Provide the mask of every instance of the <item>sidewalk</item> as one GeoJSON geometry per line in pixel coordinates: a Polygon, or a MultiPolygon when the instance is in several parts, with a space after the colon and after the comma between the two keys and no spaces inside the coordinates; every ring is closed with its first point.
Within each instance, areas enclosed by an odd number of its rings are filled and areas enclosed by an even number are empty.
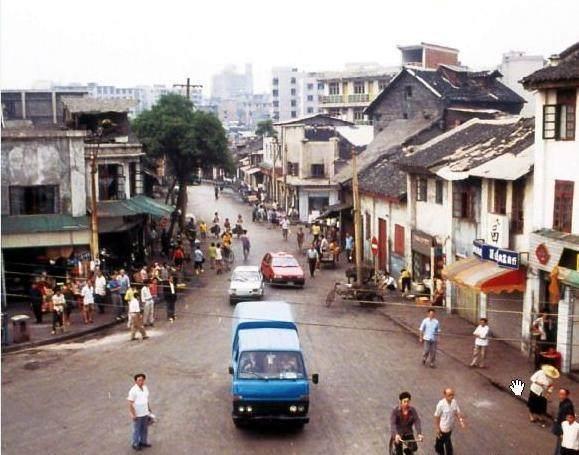
{"type": "MultiPolygon", "coordinates": [[[[462,364],[471,371],[484,377],[497,388],[506,392],[512,397],[526,402],[528,396],[529,378],[534,372],[531,360],[514,347],[504,342],[490,340],[486,361],[487,369],[469,368],[474,342],[473,332],[475,327],[464,319],[457,315],[445,313],[444,309],[439,309],[436,316],[441,326],[441,335],[439,339],[438,350],[462,364]],[[515,397],[509,388],[512,379],[520,379],[527,384],[522,397],[515,397]],[[445,337],[445,334],[460,335],[445,337]]],[[[388,305],[377,309],[385,316],[406,330],[416,334],[416,362],[420,361],[420,347],[418,339],[418,328],[422,320],[426,315],[426,306],[415,306],[410,302],[408,306],[388,305]]],[[[555,383],[555,390],[560,387],[567,388],[571,391],[571,397],[576,400],[579,393],[578,383],[567,375],[563,374],[555,383]]],[[[554,392],[552,400],[548,405],[548,412],[551,416],[557,411],[558,401],[554,392]]]]}
{"type": "Polygon", "coordinates": [[[44,313],[42,324],[37,324],[34,316],[29,305],[23,304],[11,304],[7,310],[5,316],[8,321],[8,339],[10,344],[2,347],[2,352],[12,352],[28,348],[64,341],[75,338],[101,330],[116,325],[117,323],[111,309],[106,307],[106,314],[99,314],[98,311],[94,314],[94,323],[84,324],[81,313],[78,308],[74,308],[70,317],[71,325],[65,328],[64,333],[60,333],[57,329],[57,334],[52,335],[52,313],[44,313]],[[19,343],[13,343],[13,325],[10,319],[13,315],[28,315],[31,318],[27,321],[27,325],[30,336],[30,341],[19,343]]]}

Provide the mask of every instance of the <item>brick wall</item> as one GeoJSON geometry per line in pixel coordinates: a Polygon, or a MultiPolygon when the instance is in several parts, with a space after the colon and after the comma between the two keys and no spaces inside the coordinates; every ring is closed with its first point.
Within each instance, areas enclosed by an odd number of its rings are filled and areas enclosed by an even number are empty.
{"type": "Polygon", "coordinates": [[[456,54],[438,50],[426,48],[424,51],[425,53],[425,67],[435,69],[441,64],[458,65],[458,55],[456,54]]]}

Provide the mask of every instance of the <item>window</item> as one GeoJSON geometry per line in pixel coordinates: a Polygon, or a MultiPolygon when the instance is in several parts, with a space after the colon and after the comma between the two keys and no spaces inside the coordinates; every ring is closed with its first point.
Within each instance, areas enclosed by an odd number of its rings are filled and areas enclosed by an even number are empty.
{"type": "Polygon", "coordinates": [[[524,225],[524,203],[525,183],[525,179],[520,179],[513,182],[512,187],[512,204],[511,227],[511,234],[519,234],[523,233],[524,225]]]}
{"type": "Polygon", "coordinates": [[[291,111],[291,117],[293,118],[297,118],[297,112],[295,111],[291,111]]]}
{"type": "Polygon", "coordinates": [[[279,101],[273,101],[272,103],[273,107],[279,107],[279,101]]]}
{"type": "Polygon", "coordinates": [[[296,94],[296,89],[294,88],[293,87],[290,91],[291,96],[295,96],[296,94]]]}
{"type": "Polygon", "coordinates": [[[272,85],[277,86],[279,83],[279,79],[277,78],[273,78],[272,83],[272,85]]]}
{"type": "Polygon", "coordinates": [[[287,162],[287,174],[291,176],[298,176],[299,174],[299,163],[295,162],[287,162]]]}
{"type": "Polygon", "coordinates": [[[278,113],[277,111],[273,113],[273,119],[275,120],[279,120],[279,111],[278,113]]]}
{"type": "Polygon", "coordinates": [[[370,240],[372,235],[371,222],[372,222],[371,215],[370,213],[366,212],[365,215],[365,238],[366,240],[370,240]]]}
{"type": "Polygon", "coordinates": [[[427,179],[424,177],[418,177],[416,183],[416,200],[419,201],[426,201],[427,199],[427,179]]]}
{"type": "Polygon", "coordinates": [[[309,90],[313,90],[314,88],[314,84],[312,83],[308,83],[307,85],[307,89],[309,90]]]}
{"type": "Polygon", "coordinates": [[[435,180],[435,203],[439,204],[443,204],[443,182],[444,181],[436,179],[438,180],[435,180]]]}
{"type": "Polygon", "coordinates": [[[319,82],[318,85],[318,90],[323,90],[324,88],[324,84],[323,82],[319,82]]]}
{"type": "Polygon", "coordinates": [[[291,103],[291,107],[296,107],[297,103],[297,101],[295,100],[291,100],[290,105],[291,103]]]}
{"type": "Polygon", "coordinates": [[[307,97],[307,101],[313,102],[314,100],[314,99],[313,95],[308,95],[307,97]]]}
{"type": "Polygon", "coordinates": [[[312,107],[308,107],[307,109],[307,113],[310,114],[314,113],[314,108],[312,107]]]}
{"type": "Polygon", "coordinates": [[[388,82],[383,80],[381,80],[380,82],[379,80],[378,87],[379,91],[382,91],[388,84],[388,82]]]}
{"type": "Polygon", "coordinates": [[[338,95],[340,94],[340,90],[339,83],[335,82],[333,82],[329,84],[329,95],[338,95]]]}
{"type": "Polygon", "coordinates": [[[543,139],[568,140],[575,140],[576,102],[576,92],[574,88],[571,90],[557,90],[557,104],[543,105],[543,139]]]}
{"type": "Polygon", "coordinates": [[[314,177],[324,177],[324,164],[312,164],[311,167],[311,176],[314,177]]]}
{"type": "Polygon", "coordinates": [[[493,213],[506,215],[507,184],[506,181],[496,180],[493,183],[493,213]]]}
{"type": "Polygon", "coordinates": [[[572,221],[574,182],[572,181],[555,180],[554,212],[553,217],[553,229],[563,232],[571,233],[572,221]]]}
{"type": "Polygon", "coordinates": [[[405,238],[404,227],[402,226],[397,224],[395,225],[394,240],[394,253],[398,255],[404,255],[404,245],[405,241],[404,236],[405,238]]]}
{"type": "Polygon", "coordinates": [[[405,86],[404,91],[404,98],[407,99],[412,98],[412,86],[405,86]]]}
{"type": "Polygon", "coordinates": [[[455,186],[453,190],[453,217],[458,218],[473,220],[475,219],[475,202],[474,191],[469,188],[455,186]]]}
{"type": "Polygon", "coordinates": [[[290,81],[291,84],[296,84],[296,78],[294,77],[292,77],[290,81]]]}
{"type": "Polygon", "coordinates": [[[364,116],[363,109],[355,109],[353,113],[354,119],[356,121],[364,120],[364,116]]]}
{"type": "Polygon", "coordinates": [[[279,95],[279,91],[276,89],[275,88],[272,92],[273,97],[278,97],[279,95]]]}
{"type": "Polygon", "coordinates": [[[59,187],[56,185],[40,185],[36,186],[9,186],[10,210],[10,214],[14,215],[58,214],[60,212],[59,205],[59,187]]]}
{"type": "Polygon", "coordinates": [[[124,169],[122,165],[114,164],[110,164],[106,165],[98,165],[98,188],[99,200],[114,200],[125,199],[124,183],[125,185],[124,169]]]}
{"type": "Polygon", "coordinates": [[[354,82],[354,93],[357,94],[364,94],[365,92],[365,85],[363,81],[358,81],[354,82]]]}

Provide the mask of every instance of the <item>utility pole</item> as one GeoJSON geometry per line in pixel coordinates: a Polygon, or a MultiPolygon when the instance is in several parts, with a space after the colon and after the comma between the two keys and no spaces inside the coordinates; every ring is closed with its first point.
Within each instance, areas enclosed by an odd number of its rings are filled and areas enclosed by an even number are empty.
{"type": "Polygon", "coordinates": [[[187,84],[173,84],[173,87],[180,88],[186,88],[186,97],[189,101],[190,100],[190,96],[191,88],[201,88],[204,86],[200,84],[192,84],[190,83],[190,79],[188,76],[186,83],[187,84]]]}
{"type": "Polygon", "coordinates": [[[362,282],[362,236],[361,219],[359,195],[358,178],[357,170],[356,153],[354,149],[352,149],[352,170],[353,174],[352,179],[353,197],[354,219],[355,258],[356,276],[356,285],[361,288],[362,282]]]}
{"type": "Polygon", "coordinates": [[[283,177],[284,185],[284,209],[287,215],[288,211],[288,197],[287,176],[287,142],[284,146],[284,159],[283,166],[284,173],[283,177]]]}
{"type": "Polygon", "coordinates": [[[92,260],[96,262],[99,256],[99,247],[97,203],[97,158],[100,145],[100,136],[99,138],[96,151],[91,149],[91,245],[90,243],[92,260]]]}

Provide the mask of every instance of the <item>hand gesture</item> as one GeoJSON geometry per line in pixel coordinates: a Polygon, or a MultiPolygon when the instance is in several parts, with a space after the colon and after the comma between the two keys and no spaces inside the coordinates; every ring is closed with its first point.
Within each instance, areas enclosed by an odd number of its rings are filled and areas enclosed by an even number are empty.
{"type": "Polygon", "coordinates": [[[400,443],[402,440],[401,436],[398,434],[396,434],[395,438],[395,442],[398,443],[400,443]]]}
{"type": "Polygon", "coordinates": [[[512,379],[511,383],[510,387],[509,387],[515,396],[521,396],[525,386],[525,384],[522,380],[518,379],[512,379]]]}

